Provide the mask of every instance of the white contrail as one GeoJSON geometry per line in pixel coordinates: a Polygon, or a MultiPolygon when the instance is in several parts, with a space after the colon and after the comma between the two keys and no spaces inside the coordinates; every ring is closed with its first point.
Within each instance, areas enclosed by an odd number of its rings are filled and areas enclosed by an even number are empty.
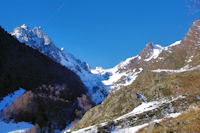
{"type": "Polygon", "coordinates": [[[60,5],[50,17],[49,21],[50,20],[53,19],[59,12],[60,10],[64,8],[65,4],[65,2],[61,3],[60,5]]]}

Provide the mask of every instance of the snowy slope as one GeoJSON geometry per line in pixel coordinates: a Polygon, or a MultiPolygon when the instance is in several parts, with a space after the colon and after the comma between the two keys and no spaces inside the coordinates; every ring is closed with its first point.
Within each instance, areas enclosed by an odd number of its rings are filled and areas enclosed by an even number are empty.
{"type": "MultiPolygon", "coordinates": [[[[33,127],[33,125],[29,123],[25,122],[21,122],[17,123],[11,122],[7,123],[3,121],[0,118],[0,132],[3,133],[7,133],[13,131],[17,132],[21,131],[19,132],[24,132],[29,129],[33,127]],[[19,131],[16,131],[17,130],[19,131]]],[[[2,99],[0,102],[0,110],[1,112],[11,105],[15,99],[19,97],[25,93],[25,90],[24,89],[20,89],[16,91],[12,94],[10,94],[2,99]]]]}
{"type": "MultiPolygon", "coordinates": [[[[114,67],[110,69],[104,69],[100,67],[98,67],[95,69],[91,70],[92,73],[101,75],[105,77],[107,77],[107,79],[103,78],[102,82],[106,85],[110,87],[110,91],[114,91],[119,89],[125,86],[130,85],[145,68],[147,65],[148,67],[158,62],[162,61],[161,60],[165,61],[166,57],[160,56],[162,52],[167,52],[168,55],[172,54],[172,52],[177,52],[173,49],[176,47],[184,47],[182,41],[176,41],[176,42],[171,44],[171,45],[164,47],[161,46],[156,44],[150,43],[144,48],[142,52],[141,52],[136,56],[128,58],[124,61],[114,67]]],[[[196,55],[191,52],[186,58],[185,62],[185,66],[183,66],[177,70],[173,69],[161,69],[157,67],[157,68],[152,70],[152,72],[164,72],[175,73],[179,73],[187,71],[192,71],[196,69],[199,69],[199,65],[190,66],[190,64],[193,60],[195,56],[196,55]]]]}
{"type": "MultiPolygon", "coordinates": [[[[166,114],[164,118],[160,119],[153,120],[147,123],[140,125],[139,125],[132,127],[120,128],[120,127],[113,129],[114,130],[110,133],[135,133],[141,129],[148,126],[149,125],[153,123],[159,123],[169,118],[175,118],[179,116],[180,115],[182,114],[180,113],[169,113],[171,114],[166,114]]],[[[98,133],[98,126],[104,126],[108,123],[103,123],[96,125],[92,126],[77,130],[78,131],[72,131],[71,133],[98,133]]],[[[67,130],[67,131],[62,132],[64,133],[70,133],[70,131],[71,130],[67,130]]]]}
{"type": "Polygon", "coordinates": [[[163,69],[152,70],[152,72],[162,72],[175,73],[179,73],[188,71],[192,71],[198,69],[200,69],[200,65],[194,66],[196,67],[189,68],[188,64],[187,66],[186,66],[182,68],[177,70],[163,69]]]}
{"type": "Polygon", "coordinates": [[[26,122],[22,122],[14,123],[13,122],[7,123],[3,121],[0,120],[0,129],[1,133],[25,133],[27,129],[28,130],[30,129],[34,126],[31,124],[26,122]]]}
{"type": "Polygon", "coordinates": [[[165,120],[166,119],[171,118],[175,118],[179,116],[180,115],[182,114],[180,113],[169,113],[171,114],[167,114],[164,118],[160,119],[153,120],[147,123],[140,125],[139,125],[132,127],[124,128],[120,129],[116,129],[111,133],[136,133],[141,129],[148,126],[149,125],[153,123],[159,123],[165,120]]]}
{"type": "Polygon", "coordinates": [[[3,109],[4,111],[6,107],[10,106],[15,99],[19,97],[25,93],[25,90],[24,89],[20,89],[16,91],[12,94],[9,94],[9,95],[3,98],[4,99],[0,101],[0,110],[2,113],[3,109]]]}
{"type": "Polygon", "coordinates": [[[166,47],[163,47],[159,45],[151,43],[151,42],[147,44],[145,48],[136,56],[128,58],[124,61],[121,62],[121,63],[110,69],[104,69],[100,67],[98,67],[95,69],[91,70],[92,73],[101,75],[102,76],[107,77],[107,79],[103,78],[102,82],[109,87],[110,87],[110,92],[115,91],[125,86],[127,86],[131,84],[144,69],[144,64],[150,64],[151,60],[156,60],[163,51],[168,51],[170,47],[176,46],[180,44],[181,41],[178,41],[173,44],[166,47]],[[137,66],[133,67],[131,67],[135,65],[133,64],[137,64],[137,66]]]}
{"type": "Polygon", "coordinates": [[[169,50],[169,48],[176,46],[181,44],[181,39],[180,41],[176,41],[176,42],[166,47],[164,47],[164,50],[169,50]]]}
{"type": "Polygon", "coordinates": [[[150,57],[149,56],[146,60],[145,58],[144,61],[149,61],[153,59],[156,59],[162,51],[163,49],[163,47],[159,45],[153,45],[153,49],[152,49],[150,57]]]}
{"type": "Polygon", "coordinates": [[[90,68],[88,64],[85,62],[80,61],[80,60],[75,58],[72,54],[65,52],[64,48],[57,48],[48,36],[45,34],[40,26],[32,29],[30,29],[27,25],[23,24],[24,25],[15,28],[11,33],[11,35],[15,36],[19,41],[33,48],[38,50],[49,57],[53,60],[59,63],[73,71],[78,75],[79,75],[84,84],[88,87],[89,91],[89,93],[91,96],[93,101],[97,104],[103,101],[107,95],[108,93],[108,88],[103,84],[101,80],[102,77],[97,74],[93,74],[90,72],[90,68]]]}
{"type": "Polygon", "coordinates": [[[127,62],[128,58],[127,60],[121,63],[113,68],[109,69],[105,69],[99,68],[93,69],[92,72],[93,73],[95,74],[99,72],[99,74],[104,76],[105,74],[109,75],[109,78],[108,78],[104,80],[102,80],[103,83],[109,87],[110,87],[110,91],[113,91],[119,89],[124,86],[130,85],[137,77],[140,72],[142,72],[143,69],[142,68],[130,70],[123,72],[118,71],[123,67],[124,67],[127,62]],[[123,77],[123,83],[117,83],[118,81],[122,79],[123,77]]]}
{"type": "MultiPolygon", "coordinates": [[[[134,115],[140,114],[144,114],[146,112],[151,111],[158,108],[163,105],[169,103],[170,103],[179,99],[185,98],[185,97],[180,95],[180,96],[170,99],[172,100],[166,99],[161,99],[158,101],[154,101],[142,103],[142,104],[136,107],[130,112],[121,116],[114,120],[112,121],[116,122],[123,119],[125,120],[129,117],[136,116],[134,115]]],[[[165,118],[159,119],[154,119],[151,121],[147,123],[140,125],[139,125],[132,127],[121,128],[120,126],[116,126],[113,130],[112,133],[134,133],[138,131],[138,130],[143,128],[151,124],[152,123],[156,122],[160,122],[168,118],[174,118],[180,115],[182,113],[166,113],[164,117],[165,118]]],[[[72,131],[72,133],[96,133],[98,132],[97,128],[100,126],[104,126],[108,124],[108,122],[104,122],[96,125],[91,126],[81,129],[80,129],[76,131],[72,131]]],[[[63,132],[66,133],[70,132],[70,130],[69,130],[67,131],[63,132]]]]}
{"type": "Polygon", "coordinates": [[[179,99],[185,98],[185,97],[180,95],[180,96],[177,97],[172,99],[173,100],[165,99],[161,99],[158,101],[147,102],[143,102],[142,104],[135,108],[130,112],[124,115],[119,117],[120,118],[115,119],[118,120],[128,118],[128,117],[133,116],[137,114],[139,114],[150,111],[151,110],[158,108],[162,105],[168,103],[170,103],[179,99]]]}

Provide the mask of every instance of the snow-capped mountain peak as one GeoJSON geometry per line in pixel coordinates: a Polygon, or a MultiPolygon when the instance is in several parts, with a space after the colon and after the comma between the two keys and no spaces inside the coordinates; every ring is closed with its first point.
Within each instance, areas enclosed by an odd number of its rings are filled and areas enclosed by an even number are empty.
{"type": "Polygon", "coordinates": [[[76,58],[71,54],[65,51],[64,48],[58,48],[44,32],[41,26],[37,26],[32,29],[30,29],[27,25],[23,24],[24,25],[15,28],[11,33],[11,35],[16,37],[19,41],[39,51],[49,57],[53,60],[73,71],[78,75],[79,75],[84,84],[88,87],[88,91],[91,96],[93,101],[97,103],[98,103],[102,102],[107,95],[108,94],[108,90],[106,86],[101,82],[101,77],[97,74],[92,74],[90,68],[90,66],[85,62],[83,62],[76,58]]]}
{"type": "Polygon", "coordinates": [[[154,44],[151,42],[149,42],[146,46],[140,53],[139,55],[143,58],[141,59],[144,59],[144,61],[150,61],[152,59],[156,59],[162,51],[163,49],[163,47],[159,45],[154,44]]]}
{"type": "Polygon", "coordinates": [[[104,69],[100,67],[95,68],[97,69],[92,70],[92,73],[99,74],[107,78],[108,79],[102,78],[103,80],[102,82],[106,85],[110,87],[110,91],[114,91],[119,89],[123,87],[131,84],[144,69],[146,69],[146,67],[151,67],[148,65],[152,63],[159,62],[157,61],[164,58],[162,57],[158,58],[163,51],[166,51],[171,52],[171,47],[177,46],[181,44],[181,41],[178,41],[166,47],[164,47],[160,45],[149,42],[146,46],[138,55],[128,58],[120,63],[114,67],[110,69],[104,69]]]}
{"type": "Polygon", "coordinates": [[[121,63],[110,69],[103,69],[100,67],[98,67],[94,70],[92,70],[93,73],[103,75],[105,78],[105,75],[107,75],[107,79],[104,79],[102,82],[106,85],[111,87],[110,91],[114,91],[119,89],[123,87],[124,86],[130,85],[144,69],[145,64],[146,64],[153,59],[156,59],[160,54],[163,51],[164,47],[154,44],[151,42],[149,42],[143,50],[136,56],[128,58],[124,61],[121,62],[121,63]]]}
{"type": "Polygon", "coordinates": [[[25,24],[24,23],[21,27],[21,28],[26,29],[29,27],[25,24]]]}
{"type": "MultiPolygon", "coordinates": [[[[55,48],[55,47],[49,37],[45,34],[44,33],[41,27],[39,26],[37,26],[32,29],[30,29],[26,24],[22,24],[24,25],[15,28],[11,33],[11,35],[15,36],[19,41],[25,43],[31,47],[35,48],[36,49],[44,49],[44,45],[49,45],[51,44],[50,48],[56,49],[55,48]]],[[[42,53],[44,53],[43,51],[42,53]]]]}

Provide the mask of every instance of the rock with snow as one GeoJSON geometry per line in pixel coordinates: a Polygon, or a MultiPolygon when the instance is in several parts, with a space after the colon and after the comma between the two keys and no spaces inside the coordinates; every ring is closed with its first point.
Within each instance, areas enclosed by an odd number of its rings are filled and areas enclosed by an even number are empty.
{"type": "Polygon", "coordinates": [[[143,59],[145,60],[143,61],[149,61],[153,59],[156,59],[162,51],[163,49],[163,47],[159,45],[154,44],[151,42],[149,42],[144,49],[140,52],[139,56],[143,59]]]}
{"type": "MultiPolygon", "coordinates": [[[[135,116],[139,114],[143,114],[146,112],[154,110],[159,108],[163,105],[165,104],[169,104],[174,101],[184,98],[183,96],[179,96],[175,98],[170,99],[172,100],[166,99],[160,99],[159,101],[155,101],[144,103],[136,107],[130,112],[123,115],[113,120],[113,121],[116,125],[117,122],[121,120],[125,120],[129,117],[131,117],[135,116]]],[[[117,126],[113,127],[111,132],[116,133],[132,133],[136,132],[141,129],[153,123],[158,123],[168,118],[174,118],[180,115],[182,113],[166,113],[165,115],[164,113],[164,118],[160,119],[152,119],[152,120],[148,122],[143,124],[130,127],[125,127],[117,126]]],[[[99,124],[98,124],[84,128],[80,129],[76,131],[72,131],[72,133],[97,133],[98,131],[98,127],[108,126],[108,127],[112,125],[107,125],[110,123],[106,122],[104,122],[99,124]]],[[[66,133],[70,132],[70,130],[69,130],[64,133],[66,133]]],[[[138,120],[133,120],[136,121],[138,120]]],[[[110,131],[109,129],[108,132],[110,131]]]]}
{"type": "Polygon", "coordinates": [[[198,69],[200,69],[200,65],[194,66],[196,67],[188,68],[188,65],[186,65],[186,66],[177,70],[163,69],[152,70],[152,72],[162,72],[175,73],[179,73],[188,71],[192,71],[198,69]]]}

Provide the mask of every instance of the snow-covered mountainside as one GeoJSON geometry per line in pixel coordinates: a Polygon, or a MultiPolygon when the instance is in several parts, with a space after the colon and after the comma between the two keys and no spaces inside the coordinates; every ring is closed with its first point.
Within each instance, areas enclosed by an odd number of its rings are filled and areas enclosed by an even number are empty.
{"type": "Polygon", "coordinates": [[[89,91],[89,93],[91,96],[93,101],[97,104],[103,101],[107,95],[108,94],[108,90],[106,86],[101,82],[102,78],[102,77],[97,74],[92,74],[90,71],[90,66],[85,62],[83,62],[76,58],[71,54],[64,51],[64,48],[60,48],[56,47],[49,37],[45,34],[40,26],[32,29],[30,29],[27,25],[23,24],[24,25],[15,28],[11,33],[11,35],[16,37],[19,41],[33,48],[38,50],[49,57],[53,60],[59,63],[73,71],[78,75],[79,75],[84,84],[88,87],[89,91]]]}
{"type": "Polygon", "coordinates": [[[106,85],[110,87],[110,91],[115,91],[125,86],[127,86],[129,85],[137,78],[138,74],[142,72],[146,66],[147,65],[153,60],[159,60],[163,58],[158,58],[160,54],[164,51],[169,51],[170,53],[170,48],[177,45],[181,44],[181,41],[178,41],[166,47],[162,47],[161,45],[154,44],[151,42],[149,42],[143,50],[136,56],[128,58],[124,61],[121,62],[121,63],[110,69],[104,69],[100,67],[95,68],[97,69],[92,69],[91,72],[95,74],[98,74],[104,77],[107,77],[107,79],[103,78],[101,78],[105,80],[101,81],[106,85]]]}
{"type": "Polygon", "coordinates": [[[182,41],[177,41],[168,46],[164,47],[160,45],[154,44],[150,41],[146,46],[137,56],[131,57],[122,62],[114,67],[110,69],[104,69],[100,67],[98,67],[95,69],[91,70],[92,73],[102,75],[100,76],[107,77],[107,79],[103,78],[102,82],[106,85],[110,87],[110,92],[115,91],[125,86],[127,86],[131,84],[137,77],[142,71],[149,69],[158,69],[153,71],[155,71],[155,72],[160,70],[161,71],[166,71],[175,72],[179,72],[186,71],[197,67],[199,66],[194,65],[194,67],[192,61],[195,60],[194,57],[198,58],[197,57],[196,51],[192,52],[186,52],[187,48],[192,50],[200,48],[198,47],[200,46],[194,47],[195,46],[200,43],[199,42],[199,21],[195,21],[186,36],[182,41]],[[172,54],[176,54],[182,59],[178,60],[179,58],[174,59],[174,62],[168,61],[169,57],[174,55],[172,54]],[[186,45],[181,46],[184,42],[189,43],[195,43],[195,45],[186,45]],[[180,52],[184,53],[180,57],[179,53],[180,52]],[[177,69],[177,64],[179,65],[179,62],[181,62],[179,67],[177,69]],[[181,60],[184,58],[185,62],[181,60]]]}
{"type": "Polygon", "coordinates": [[[98,68],[92,70],[92,73],[102,75],[104,78],[106,74],[108,78],[102,81],[104,84],[110,87],[110,91],[115,91],[113,90],[119,89],[124,86],[130,85],[137,77],[138,74],[143,70],[142,68],[129,70],[127,71],[121,72],[120,70],[124,68],[128,65],[130,61],[131,61],[138,57],[136,56],[137,57],[129,58],[123,62],[122,62],[118,65],[110,69],[104,69],[100,67],[96,67],[98,68]],[[122,81],[122,83],[119,82],[122,81]]]}

